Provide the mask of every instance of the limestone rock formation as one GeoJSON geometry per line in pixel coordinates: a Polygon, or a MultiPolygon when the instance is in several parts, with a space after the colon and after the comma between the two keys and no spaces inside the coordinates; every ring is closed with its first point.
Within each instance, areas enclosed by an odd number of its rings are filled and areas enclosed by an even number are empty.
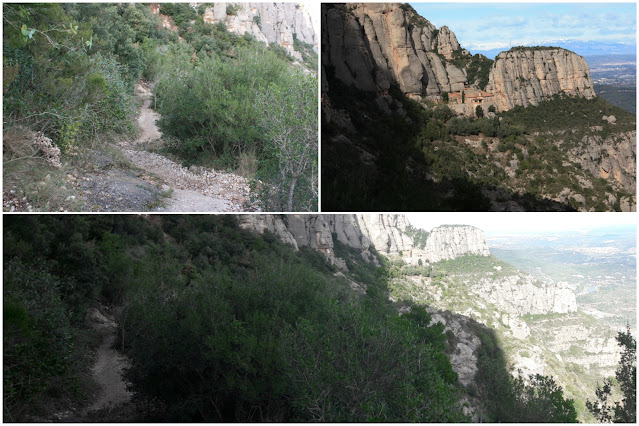
{"type": "Polygon", "coordinates": [[[582,96],[589,99],[596,96],[594,90],[589,68],[584,58],[570,51],[559,48],[534,48],[530,49],[513,49],[506,52],[502,52],[496,57],[489,75],[489,84],[495,96],[498,111],[508,110],[518,105],[526,106],[531,105],[536,105],[541,101],[563,91],[568,94],[582,96]]]}
{"type": "Polygon", "coordinates": [[[294,247],[295,251],[299,248],[296,240],[287,228],[281,216],[275,215],[239,215],[238,220],[240,228],[249,230],[256,233],[261,234],[268,231],[276,235],[281,241],[294,247]]]}
{"type": "Polygon", "coordinates": [[[471,286],[470,290],[486,301],[498,307],[500,311],[519,316],[533,314],[564,313],[576,312],[577,308],[576,297],[573,289],[564,283],[541,283],[536,281],[529,275],[519,274],[502,277],[491,277],[482,278],[471,286]]]}
{"type": "Polygon", "coordinates": [[[463,71],[449,63],[445,63],[438,55],[451,59],[460,46],[453,32],[443,26],[438,32],[435,26],[408,7],[395,3],[350,3],[345,6],[322,5],[322,60],[323,74],[328,67],[334,71],[336,78],[347,85],[352,85],[364,91],[383,92],[389,89],[391,84],[396,82],[402,91],[412,97],[426,97],[462,88],[467,79],[463,71]]]}
{"type": "Polygon", "coordinates": [[[442,55],[447,59],[453,59],[453,52],[457,51],[460,47],[455,35],[447,26],[442,26],[439,31],[436,38],[437,44],[436,49],[438,53],[442,55]]]}
{"type": "Polygon", "coordinates": [[[420,260],[424,263],[456,258],[468,254],[484,256],[490,255],[483,231],[470,226],[440,226],[431,231],[424,247],[416,247],[413,240],[406,232],[410,224],[405,215],[377,214],[343,215],[239,215],[239,223],[242,228],[261,233],[267,230],[275,234],[284,242],[291,245],[296,249],[300,247],[310,247],[323,253],[332,264],[341,264],[340,260],[335,257],[333,235],[343,244],[362,251],[364,258],[372,260],[369,250],[371,244],[378,253],[391,257],[401,256],[407,263],[417,265],[420,260]]]}
{"type": "MultiPolygon", "coordinates": [[[[275,43],[285,48],[288,54],[299,60],[303,59],[301,53],[294,50],[294,34],[297,39],[314,47],[316,52],[318,48],[318,39],[310,15],[304,6],[293,3],[211,3],[205,8],[204,21],[213,24],[223,22],[226,26],[228,31],[241,35],[247,33],[253,36],[259,41],[267,43],[275,43]]],[[[192,7],[197,7],[204,3],[192,3],[192,7]]]]}
{"type": "Polygon", "coordinates": [[[489,256],[490,254],[484,232],[472,226],[439,226],[431,231],[427,240],[426,245],[424,250],[426,259],[430,262],[437,262],[443,260],[450,260],[465,255],[469,255],[489,256]]]}
{"type": "MultiPolygon", "coordinates": [[[[340,82],[365,91],[383,94],[395,83],[409,97],[439,101],[443,93],[459,93],[476,83],[468,81],[466,68],[471,61],[471,54],[460,46],[454,33],[445,25],[439,29],[415,12],[410,6],[396,3],[350,3],[346,5],[322,4],[322,72],[325,78],[329,69],[340,82]],[[465,57],[469,60],[461,67],[452,59],[465,57]]],[[[519,105],[535,105],[559,92],[591,98],[595,95],[588,65],[583,57],[562,48],[540,47],[536,48],[516,48],[498,55],[491,69],[486,94],[494,97],[497,110],[504,111],[519,105]]],[[[473,115],[474,109],[461,104],[454,105],[460,114],[473,115]]],[[[330,87],[323,83],[322,93],[329,93],[330,87]]]]}
{"type": "Polygon", "coordinates": [[[584,136],[581,144],[571,149],[569,154],[571,160],[579,164],[594,176],[614,181],[618,183],[627,191],[633,195],[636,191],[636,131],[621,133],[615,133],[603,139],[598,135],[594,134],[584,136]]]}
{"type": "Polygon", "coordinates": [[[455,337],[455,346],[450,352],[449,356],[453,370],[458,374],[459,381],[463,386],[467,386],[473,383],[476,374],[478,370],[477,363],[478,359],[477,350],[481,345],[481,341],[477,335],[477,323],[469,317],[453,314],[448,311],[440,311],[428,308],[427,310],[431,315],[431,325],[438,323],[444,325],[445,332],[452,332],[455,337]]]}

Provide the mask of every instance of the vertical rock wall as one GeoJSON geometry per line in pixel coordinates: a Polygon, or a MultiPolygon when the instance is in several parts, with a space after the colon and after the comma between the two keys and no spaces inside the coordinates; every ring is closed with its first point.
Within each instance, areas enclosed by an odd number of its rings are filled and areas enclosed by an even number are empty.
{"type": "MultiPolygon", "coordinates": [[[[223,22],[226,26],[228,31],[241,35],[247,33],[253,36],[259,41],[267,43],[275,43],[285,48],[288,54],[299,60],[303,59],[301,54],[294,49],[294,36],[299,40],[313,46],[316,52],[318,48],[318,39],[309,12],[301,5],[293,3],[214,3],[205,8],[204,21],[213,24],[223,22]]],[[[193,7],[197,7],[202,3],[192,3],[193,7]]]]}
{"type": "Polygon", "coordinates": [[[590,99],[596,96],[594,90],[589,68],[584,58],[570,51],[559,48],[537,48],[533,49],[515,50],[500,53],[496,58],[490,73],[489,80],[490,90],[494,93],[498,111],[504,111],[519,105],[525,106],[536,105],[541,101],[563,91],[569,95],[582,96],[590,99]]]}

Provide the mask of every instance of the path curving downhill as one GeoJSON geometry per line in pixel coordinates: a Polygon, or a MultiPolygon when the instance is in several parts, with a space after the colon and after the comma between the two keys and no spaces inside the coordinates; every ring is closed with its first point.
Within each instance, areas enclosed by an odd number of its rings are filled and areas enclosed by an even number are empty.
{"type": "Polygon", "coordinates": [[[131,143],[125,142],[120,144],[127,156],[135,166],[159,178],[162,182],[163,192],[169,195],[163,200],[162,205],[155,207],[153,211],[180,212],[211,212],[246,211],[249,200],[250,189],[248,180],[240,176],[201,168],[186,168],[171,160],[159,154],[153,153],[140,149],[141,143],[157,139],[162,136],[156,124],[159,115],[150,108],[153,96],[149,87],[143,83],[138,83],[135,88],[136,93],[143,101],[138,120],[141,132],[138,138],[131,143]]]}
{"type": "Polygon", "coordinates": [[[84,410],[83,418],[88,412],[108,409],[114,406],[126,403],[131,400],[132,395],[127,389],[126,383],[123,378],[123,370],[128,366],[128,362],[126,358],[114,349],[114,345],[117,333],[117,326],[115,322],[96,308],[92,308],[87,316],[92,327],[102,339],[101,343],[96,353],[96,360],[92,370],[93,377],[100,389],[96,399],[91,405],[84,410]]]}

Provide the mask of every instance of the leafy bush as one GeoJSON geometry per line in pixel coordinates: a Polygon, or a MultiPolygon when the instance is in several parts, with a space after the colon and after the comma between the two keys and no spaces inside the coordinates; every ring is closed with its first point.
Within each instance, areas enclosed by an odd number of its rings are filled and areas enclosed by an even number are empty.
{"type": "Polygon", "coordinates": [[[174,137],[181,141],[179,152],[192,162],[202,155],[214,158],[220,166],[234,166],[239,153],[249,150],[260,152],[262,148],[262,135],[260,131],[256,103],[256,95],[258,91],[281,78],[285,70],[285,64],[266,51],[257,52],[245,49],[240,49],[235,60],[226,60],[216,57],[202,57],[198,62],[191,64],[186,53],[178,52],[168,58],[156,90],[157,98],[157,109],[163,117],[157,122],[164,134],[174,137]]]}
{"type": "Polygon", "coordinates": [[[70,319],[73,314],[63,300],[63,293],[68,292],[72,283],[65,283],[36,265],[23,264],[19,260],[5,264],[3,279],[3,309],[4,313],[3,354],[4,421],[19,421],[38,397],[55,391],[62,386],[61,392],[68,391],[62,387],[71,384],[63,376],[70,366],[74,347],[74,337],[70,319]]]}
{"type": "Polygon", "coordinates": [[[492,330],[485,330],[478,335],[482,343],[478,352],[478,371],[476,378],[479,393],[487,411],[488,419],[483,419],[490,422],[563,423],[577,423],[577,416],[573,400],[563,398],[563,389],[556,384],[553,378],[540,375],[531,375],[526,381],[521,375],[515,378],[511,376],[506,367],[506,361],[495,334],[492,330]]]}
{"type": "Polygon", "coordinates": [[[632,335],[628,326],[626,332],[619,332],[616,337],[619,346],[623,348],[620,363],[615,373],[615,377],[617,381],[622,397],[622,401],[613,401],[613,381],[610,379],[604,379],[603,386],[597,386],[596,394],[597,399],[593,401],[587,400],[586,405],[587,409],[601,422],[632,423],[636,423],[636,340],[632,335]]]}

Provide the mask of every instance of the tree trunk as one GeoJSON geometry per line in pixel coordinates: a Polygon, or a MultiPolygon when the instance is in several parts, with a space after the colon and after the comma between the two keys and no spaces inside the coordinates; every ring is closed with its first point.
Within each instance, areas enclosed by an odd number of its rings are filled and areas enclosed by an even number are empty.
{"type": "Polygon", "coordinates": [[[293,176],[291,182],[289,189],[288,200],[288,206],[287,204],[288,210],[286,211],[292,212],[293,210],[293,196],[296,184],[297,178],[297,176],[293,176]]]}

